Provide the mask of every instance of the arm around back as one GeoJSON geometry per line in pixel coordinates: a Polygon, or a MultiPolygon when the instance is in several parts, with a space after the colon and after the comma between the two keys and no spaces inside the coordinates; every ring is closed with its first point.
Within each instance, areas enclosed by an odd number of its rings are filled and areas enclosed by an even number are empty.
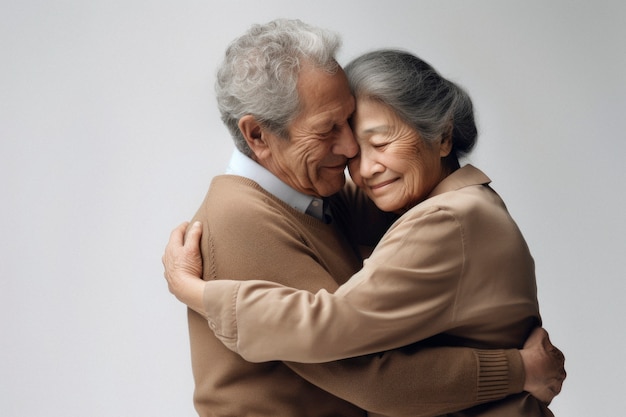
{"type": "Polygon", "coordinates": [[[308,364],[286,363],[297,373],[317,386],[370,412],[387,416],[402,416],[429,417],[462,410],[487,402],[497,400],[522,391],[524,383],[524,372],[519,350],[480,350],[458,347],[422,347],[414,345],[401,349],[321,364],[308,364]]]}

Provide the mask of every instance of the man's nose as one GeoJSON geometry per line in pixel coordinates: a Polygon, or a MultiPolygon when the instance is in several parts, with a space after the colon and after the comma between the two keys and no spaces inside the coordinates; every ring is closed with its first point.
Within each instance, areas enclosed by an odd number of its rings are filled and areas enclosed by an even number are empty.
{"type": "Polygon", "coordinates": [[[341,129],[338,136],[333,153],[337,154],[342,155],[349,159],[357,155],[359,148],[349,124],[346,123],[341,129]]]}

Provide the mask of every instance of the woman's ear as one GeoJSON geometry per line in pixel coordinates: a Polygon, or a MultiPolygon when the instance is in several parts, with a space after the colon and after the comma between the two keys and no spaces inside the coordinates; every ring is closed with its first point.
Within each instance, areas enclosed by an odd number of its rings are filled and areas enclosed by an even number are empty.
{"type": "Polygon", "coordinates": [[[257,160],[262,159],[266,157],[265,153],[269,152],[265,130],[253,115],[245,115],[238,121],[238,126],[246,142],[255,155],[257,160]]]}
{"type": "Polygon", "coordinates": [[[451,153],[452,147],[452,141],[453,125],[451,124],[449,128],[445,131],[441,138],[440,151],[440,157],[443,158],[447,157],[451,153]]]}

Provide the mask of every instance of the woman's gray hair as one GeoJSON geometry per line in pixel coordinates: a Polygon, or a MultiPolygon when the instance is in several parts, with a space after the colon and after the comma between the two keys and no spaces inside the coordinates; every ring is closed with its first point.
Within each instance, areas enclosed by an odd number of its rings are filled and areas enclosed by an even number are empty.
{"type": "Polygon", "coordinates": [[[252,115],[262,124],[280,137],[287,138],[287,126],[299,112],[299,99],[297,89],[298,75],[303,64],[311,64],[330,73],[336,72],[339,67],[336,60],[336,53],[341,44],[340,38],[335,34],[306,24],[298,20],[277,19],[266,24],[253,26],[242,36],[233,41],[226,50],[225,58],[219,68],[215,87],[219,110],[223,121],[228,128],[238,149],[249,157],[252,153],[238,127],[239,120],[246,115],[252,115]]]}
{"type": "Polygon", "coordinates": [[[458,158],[470,152],[476,143],[477,131],[471,99],[463,89],[440,75],[427,63],[412,54],[398,50],[377,50],[360,56],[344,67],[353,93],[357,98],[369,98],[383,103],[391,108],[406,122],[415,128],[425,142],[433,142],[451,133],[453,149],[452,154],[458,158]]]}

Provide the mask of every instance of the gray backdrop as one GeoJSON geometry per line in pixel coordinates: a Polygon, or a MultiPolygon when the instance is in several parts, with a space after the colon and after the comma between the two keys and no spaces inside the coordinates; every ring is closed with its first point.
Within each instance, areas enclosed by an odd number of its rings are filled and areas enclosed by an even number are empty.
{"type": "Polygon", "coordinates": [[[625,342],[623,296],[625,288],[624,151],[624,112],[626,108],[625,2],[618,1],[440,1],[296,1],[104,0],[3,0],[0,4],[0,198],[0,335],[0,415],[8,417],[37,416],[193,416],[185,309],[166,290],[160,259],[171,228],[194,214],[213,175],[220,174],[233,147],[218,117],[212,90],[215,68],[228,42],[252,24],[278,17],[297,17],[343,34],[342,63],[371,48],[393,46],[408,49],[429,61],[445,75],[466,87],[475,102],[481,135],[471,161],[488,173],[524,232],[536,260],[540,302],[545,323],[555,343],[566,353],[569,378],[552,408],[558,416],[617,416],[626,380],[622,348],[625,342]]]}

